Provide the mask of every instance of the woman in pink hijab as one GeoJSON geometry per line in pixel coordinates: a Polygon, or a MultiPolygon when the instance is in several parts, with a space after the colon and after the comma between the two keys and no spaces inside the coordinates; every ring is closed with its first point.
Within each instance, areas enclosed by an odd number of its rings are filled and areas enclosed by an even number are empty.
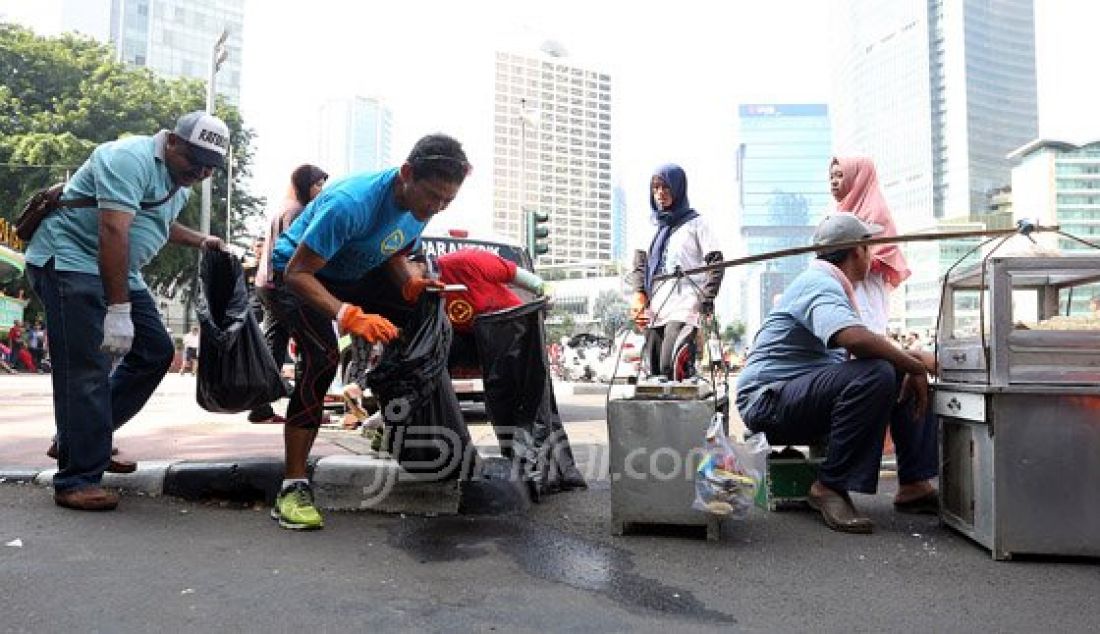
{"type": "MultiPolygon", "coordinates": [[[[831,193],[836,201],[838,211],[852,213],[863,221],[880,225],[885,229],[879,237],[896,236],[897,232],[892,216],[880,189],[874,163],[868,157],[834,157],[830,163],[829,176],[831,193]]],[[[872,264],[870,272],[864,281],[856,283],[855,290],[862,318],[869,329],[878,334],[886,334],[888,321],[889,293],[909,277],[911,272],[899,247],[893,244],[880,244],[872,247],[872,264]]]]}

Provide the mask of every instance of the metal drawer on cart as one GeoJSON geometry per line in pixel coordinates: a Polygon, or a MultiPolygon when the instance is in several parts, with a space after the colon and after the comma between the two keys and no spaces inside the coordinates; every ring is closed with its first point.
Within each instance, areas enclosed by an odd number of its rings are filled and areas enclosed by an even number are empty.
{"type": "Polygon", "coordinates": [[[985,395],[980,393],[972,393],[936,390],[933,395],[933,411],[935,415],[955,418],[982,423],[986,422],[986,402],[985,395]]]}

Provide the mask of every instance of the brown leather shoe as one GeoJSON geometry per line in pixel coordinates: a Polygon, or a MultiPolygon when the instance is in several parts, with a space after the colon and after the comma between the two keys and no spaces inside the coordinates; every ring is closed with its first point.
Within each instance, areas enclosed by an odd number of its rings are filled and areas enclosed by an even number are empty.
{"type": "MultiPolygon", "coordinates": [[[[46,453],[46,455],[52,459],[58,459],[58,449],[56,441],[51,443],[51,444],[46,453]]],[[[112,447],[111,454],[113,456],[119,454],[119,449],[116,447],[112,447]]]]}
{"type": "Polygon", "coordinates": [[[106,471],[112,473],[131,473],[137,470],[137,464],[136,462],[111,458],[106,471]]]}
{"type": "Polygon", "coordinates": [[[808,498],[809,505],[820,512],[827,526],[832,529],[841,532],[863,534],[871,533],[873,529],[873,522],[867,517],[859,514],[852,503],[847,492],[841,493],[830,490],[826,494],[816,495],[811,491],[808,498]]]}
{"type": "Polygon", "coordinates": [[[54,497],[55,503],[60,506],[77,510],[96,511],[112,510],[116,508],[119,502],[119,495],[106,490],[99,486],[94,485],[66,491],[55,492],[54,497]]]}

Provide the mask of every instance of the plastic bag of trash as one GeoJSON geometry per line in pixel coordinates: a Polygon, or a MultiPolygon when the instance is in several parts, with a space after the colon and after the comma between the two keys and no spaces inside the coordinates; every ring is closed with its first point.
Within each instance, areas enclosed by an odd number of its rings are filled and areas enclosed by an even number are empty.
{"type": "Polygon", "coordinates": [[[546,356],[544,325],[542,315],[547,300],[541,299],[523,305],[479,316],[474,322],[474,331],[483,380],[486,410],[498,439],[502,455],[511,461],[527,483],[536,500],[543,494],[587,487],[585,481],[577,466],[557,405],[546,356]]]}
{"type": "Polygon", "coordinates": [[[721,413],[716,413],[707,431],[703,457],[695,473],[695,497],[693,508],[716,515],[741,519],[745,517],[751,507],[765,468],[765,461],[770,448],[762,432],[752,435],[743,443],[730,442],[726,434],[721,413]]]}
{"type": "Polygon", "coordinates": [[[200,324],[200,339],[196,394],[198,404],[208,411],[232,413],[246,411],[275,401],[286,396],[286,387],[254,316],[249,307],[242,266],[237,258],[225,252],[204,250],[200,262],[200,291],[197,313],[200,324]]]}
{"type": "Polygon", "coordinates": [[[452,336],[451,326],[438,295],[425,293],[418,303],[414,313],[402,328],[400,337],[385,346],[380,362],[366,376],[366,383],[378,400],[386,430],[381,447],[394,455],[405,470],[443,480],[467,477],[476,463],[477,457],[446,367],[452,336]]]}

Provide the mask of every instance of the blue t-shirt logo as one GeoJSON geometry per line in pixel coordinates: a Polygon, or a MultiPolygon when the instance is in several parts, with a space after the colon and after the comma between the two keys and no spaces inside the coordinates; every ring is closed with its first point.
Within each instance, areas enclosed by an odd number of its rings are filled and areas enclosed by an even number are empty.
{"type": "Polygon", "coordinates": [[[382,255],[389,256],[400,250],[405,244],[405,233],[400,229],[395,229],[391,234],[382,240],[380,247],[382,255]]]}

